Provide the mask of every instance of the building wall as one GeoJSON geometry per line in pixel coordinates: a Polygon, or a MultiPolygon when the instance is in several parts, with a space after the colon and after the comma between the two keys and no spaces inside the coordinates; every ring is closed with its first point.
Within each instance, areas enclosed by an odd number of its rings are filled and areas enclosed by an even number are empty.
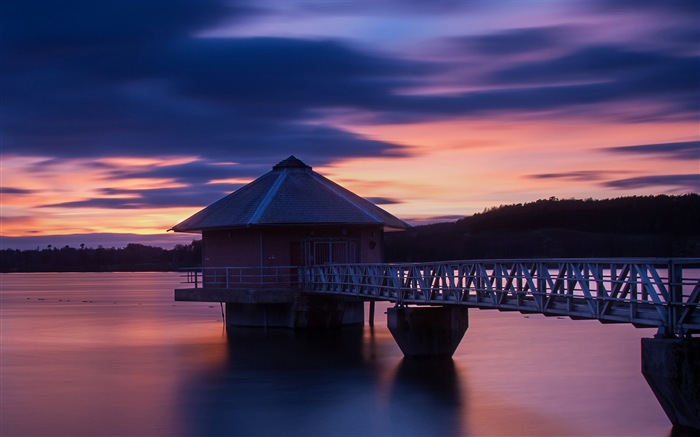
{"type": "Polygon", "coordinates": [[[235,266],[260,266],[261,254],[261,236],[259,231],[247,229],[242,229],[238,230],[221,230],[203,231],[202,236],[202,263],[203,267],[235,266]]]}
{"type": "Polygon", "coordinates": [[[383,261],[383,230],[381,226],[331,226],[316,225],[312,226],[288,226],[241,229],[204,231],[202,235],[203,243],[203,267],[238,266],[250,266],[248,267],[302,265],[304,261],[304,242],[316,239],[350,239],[355,241],[357,262],[376,263],[383,261]]]}

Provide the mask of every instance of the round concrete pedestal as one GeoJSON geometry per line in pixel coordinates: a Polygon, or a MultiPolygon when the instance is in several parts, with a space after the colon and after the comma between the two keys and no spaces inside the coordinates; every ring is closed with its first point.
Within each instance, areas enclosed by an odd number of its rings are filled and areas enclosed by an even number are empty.
{"type": "Polygon", "coordinates": [[[455,351],[468,327],[468,311],[466,307],[396,307],[387,309],[387,325],[395,340],[406,357],[451,357],[455,351]]]}

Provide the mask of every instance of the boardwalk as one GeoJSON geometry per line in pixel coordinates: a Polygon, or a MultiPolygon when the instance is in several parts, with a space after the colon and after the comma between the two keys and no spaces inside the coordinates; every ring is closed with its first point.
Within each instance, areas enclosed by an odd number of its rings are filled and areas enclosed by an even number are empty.
{"type": "Polygon", "coordinates": [[[700,331],[700,259],[533,259],[529,260],[483,260],[406,264],[329,264],[300,268],[299,285],[305,292],[354,296],[362,299],[390,301],[402,305],[457,305],[485,309],[510,310],[556,316],[566,316],[576,319],[596,319],[606,323],[631,323],[637,326],[657,327],[660,335],[685,337],[700,331]]]}

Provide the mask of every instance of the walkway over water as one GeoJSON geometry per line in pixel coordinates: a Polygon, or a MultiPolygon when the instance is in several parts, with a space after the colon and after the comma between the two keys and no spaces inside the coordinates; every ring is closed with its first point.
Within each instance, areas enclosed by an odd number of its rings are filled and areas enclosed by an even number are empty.
{"type": "Polygon", "coordinates": [[[413,305],[465,306],[483,309],[511,310],[526,313],[539,313],[550,316],[566,316],[576,319],[596,319],[605,323],[630,323],[640,327],[658,327],[660,335],[685,337],[700,331],[700,259],[533,259],[529,260],[482,260],[400,264],[327,264],[300,268],[299,285],[305,292],[353,296],[368,300],[380,300],[394,302],[400,306],[413,305]]]}

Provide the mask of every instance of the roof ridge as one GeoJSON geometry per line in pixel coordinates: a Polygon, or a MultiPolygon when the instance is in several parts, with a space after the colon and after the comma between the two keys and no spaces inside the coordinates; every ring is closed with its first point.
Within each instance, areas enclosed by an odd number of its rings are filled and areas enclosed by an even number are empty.
{"type": "Polygon", "coordinates": [[[348,193],[375,207],[375,205],[358,195],[316,172],[311,171],[310,174],[321,181],[323,185],[348,202],[357,209],[378,223],[385,224],[384,220],[378,216],[370,212],[366,206],[359,204],[355,198],[348,196],[348,193]]]}
{"type": "Polygon", "coordinates": [[[276,193],[279,189],[287,175],[287,171],[280,171],[277,179],[262,200],[254,213],[248,221],[248,225],[255,224],[260,218],[276,193]]]}

